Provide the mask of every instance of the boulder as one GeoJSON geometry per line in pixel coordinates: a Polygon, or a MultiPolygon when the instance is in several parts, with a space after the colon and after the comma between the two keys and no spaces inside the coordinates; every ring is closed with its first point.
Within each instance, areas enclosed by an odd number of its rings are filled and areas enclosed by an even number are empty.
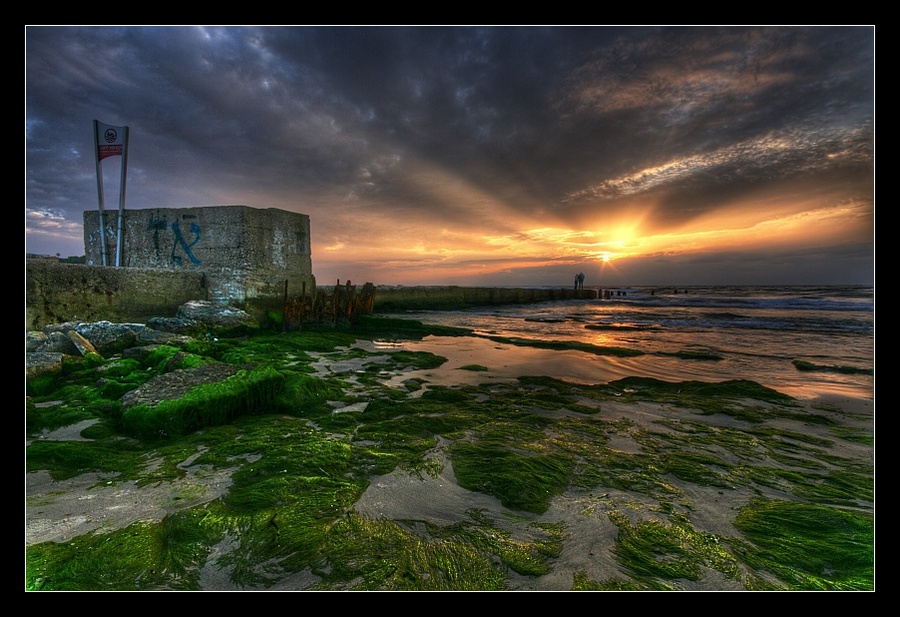
{"type": "Polygon", "coordinates": [[[92,356],[99,359],[102,359],[102,357],[91,343],[76,331],[71,330],[67,333],[69,338],[84,358],[92,356]]]}
{"type": "Polygon", "coordinates": [[[98,353],[107,357],[121,353],[123,349],[133,346],[138,338],[137,331],[147,328],[143,324],[129,323],[114,323],[107,321],[98,321],[100,322],[81,323],[75,328],[76,332],[92,343],[98,353]]]}
{"type": "Polygon", "coordinates": [[[26,380],[46,375],[59,373],[62,369],[63,361],[66,356],[72,354],[65,354],[57,352],[38,351],[26,352],[25,374],[26,380]]]}
{"type": "Polygon", "coordinates": [[[180,369],[159,375],[134,390],[127,393],[121,399],[122,409],[128,409],[139,404],[146,404],[155,408],[161,401],[180,398],[190,389],[199,385],[214,383],[225,380],[238,372],[241,367],[224,364],[212,364],[188,369],[180,369]]]}
{"type": "Polygon", "coordinates": [[[150,329],[160,332],[190,337],[203,336],[208,331],[208,327],[202,322],[179,317],[155,317],[148,320],[147,325],[150,329]]]}
{"type": "Polygon", "coordinates": [[[147,324],[127,323],[115,323],[107,321],[89,322],[67,322],[47,325],[40,331],[26,332],[26,378],[60,371],[66,356],[72,356],[96,354],[97,358],[107,358],[120,354],[124,357],[142,357],[156,346],[164,344],[181,348],[195,337],[230,337],[251,334],[259,329],[259,324],[249,313],[233,307],[202,301],[193,301],[180,306],[177,317],[158,317],[148,320],[147,324]],[[137,348],[146,348],[139,351],[129,351],[137,348]]]}
{"type": "Polygon", "coordinates": [[[190,321],[203,323],[207,328],[209,335],[226,337],[231,336],[242,336],[258,331],[260,325],[255,318],[245,311],[229,306],[207,301],[189,301],[181,306],[178,311],[176,317],[190,321]]]}
{"type": "Polygon", "coordinates": [[[57,331],[46,332],[44,331],[31,331],[26,333],[26,352],[50,352],[74,355],[79,352],[65,332],[57,331]]]}

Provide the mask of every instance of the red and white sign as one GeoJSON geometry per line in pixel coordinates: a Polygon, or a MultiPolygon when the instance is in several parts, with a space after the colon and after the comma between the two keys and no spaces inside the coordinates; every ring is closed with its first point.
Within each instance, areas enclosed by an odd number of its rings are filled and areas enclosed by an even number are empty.
{"type": "Polygon", "coordinates": [[[126,144],[127,127],[118,127],[96,122],[97,132],[95,139],[98,150],[98,160],[101,161],[106,158],[114,156],[123,156],[126,144]]]}

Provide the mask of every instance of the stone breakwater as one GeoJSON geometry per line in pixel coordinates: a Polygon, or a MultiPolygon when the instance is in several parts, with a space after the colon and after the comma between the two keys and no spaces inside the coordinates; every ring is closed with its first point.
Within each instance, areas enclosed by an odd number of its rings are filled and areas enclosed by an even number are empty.
{"type": "MultiPolygon", "coordinates": [[[[108,321],[144,323],[149,318],[174,315],[184,303],[192,301],[211,301],[205,273],[199,272],[172,272],[164,270],[124,267],[120,268],[56,263],[50,260],[26,259],[26,330],[38,330],[55,323],[108,321]]],[[[599,293],[594,289],[434,286],[375,286],[368,282],[359,288],[347,281],[344,285],[306,287],[300,293],[290,293],[286,278],[280,287],[272,286],[265,294],[256,289],[241,302],[223,304],[246,311],[261,325],[268,325],[272,314],[281,314],[287,330],[305,322],[353,320],[358,315],[416,310],[451,310],[476,306],[531,303],[557,300],[596,299],[599,293]]]]}
{"type": "Polygon", "coordinates": [[[509,304],[523,304],[547,301],[579,299],[597,299],[597,291],[593,289],[545,288],[479,287],[445,286],[378,286],[375,291],[374,312],[379,313],[407,310],[443,310],[464,308],[474,306],[509,304]]]}

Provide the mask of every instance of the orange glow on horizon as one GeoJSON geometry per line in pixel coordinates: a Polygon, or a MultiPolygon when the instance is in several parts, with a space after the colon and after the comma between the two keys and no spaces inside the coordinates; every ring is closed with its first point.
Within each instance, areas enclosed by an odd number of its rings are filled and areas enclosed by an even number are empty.
{"type": "Polygon", "coordinates": [[[445,280],[461,280],[472,277],[506,279],[518,271],[586,267],[592,262],[599,268],[619,272],[627,261],[650,258],[667,259],[718,252],[758,254],[769,251],[814,248],[831,243],[862,242],[871,231],[868,227],[872,205],[860,200],[824,205],[812,193],[796,200],[789,195],[759,195],[755,200],[724,205],[677,225],[665,227],[656,222],[651,206],[632,207],[627,218],[621,215],[621,206],[612,221],[599,217],[584,222],[584,227],[552,226],[533,226],[533,215],[508,216],[500,233],[483,222],[476,226],[473,219],[455,227],[444,220],[438,228],[413,218],[395,229],[388,237],[412,239],[381,244],[377,240],[383,235],[351,233],[326,239],[313,253],[314,270],[323,266],[329,271],[352,264],[355,271],[384,273],[383,277],[408,284],[427,284],[445,280]]]}

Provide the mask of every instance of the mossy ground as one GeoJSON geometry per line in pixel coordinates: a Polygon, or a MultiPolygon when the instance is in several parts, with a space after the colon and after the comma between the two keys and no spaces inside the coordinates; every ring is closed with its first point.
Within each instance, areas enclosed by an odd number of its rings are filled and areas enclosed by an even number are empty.
{"type": "MultiPolygon", "coordinates": [[[[371,318],[356,326],[285,333],[262,332],[247,338],[200,342],[180,355],[163,350],[143,364],[120,359],[73,361],[60,378],[28,383],[26,471],[45,470],[57,481],[102,472],[105,484],[149,486],[185,477],[187,466],[230,471],[231,484],[223,495],[204,501],[187,488],[161,519],[26,546],[26,590],[194,590],[214,588],[340,590],[495,590],[540,588],[576,556],[582,566],[566,573],[563,588],[574,590],[670,590],[704,588],[704,581],[726,581],[728,590],[874,590],[874,470],[865,418],[851,418],[835,409],[809,410],[787,396],[749,381],[672,383],[637,378],[586,387],[545,376],[524,376],[510,383],[458,387],[384,386],[384,376],[442,365],[442,357],[420,352],[370,353],[352,345],[358,339],[416,340],[429,334],[466,335],[466,330],[430,329],[416,322],[371,318]],[[168,405],[179,409],[190,402],[192,423],[168,435],[130,430],[118,399],[161,371],[206,363],[232,363],[259,377],[265,386],[240,389],[225,406],[217,389],[200,389],[168,405]],[[455,522],[364,516],[354,506],[376,478],[399,473],[434,479],[443,473],[444,460],[451,462],[456,483],[465,490],[497,500],[498,509],[466,508],[455,522]],[[582,553],[574,522],[555,518],[557,499],[576,504],[584,521],[610,531],[608,545],[582,553]],[[38,434],[89,419],[99,420],[77,442],[34,439],[38,434]],[[713,495],[734,504],[715,525],[708,522],[708,503],[697,495],[713,495]],[[628,412],[644,404],[667,411],[651,422],[637,422],[628,412]],[[321,359],[358,368],[321,374],[321,359]],[[857,456],[835,454],[845,442],[857,456]]],[[[593,349],[587,352],[631,355],[630,350],[593,349]]],[[[565,348],[565,343],[534,342],[543,349],[565,348]]],[[[490,366],[470,365],[468,371],[490,371],[490,366]]]]}

